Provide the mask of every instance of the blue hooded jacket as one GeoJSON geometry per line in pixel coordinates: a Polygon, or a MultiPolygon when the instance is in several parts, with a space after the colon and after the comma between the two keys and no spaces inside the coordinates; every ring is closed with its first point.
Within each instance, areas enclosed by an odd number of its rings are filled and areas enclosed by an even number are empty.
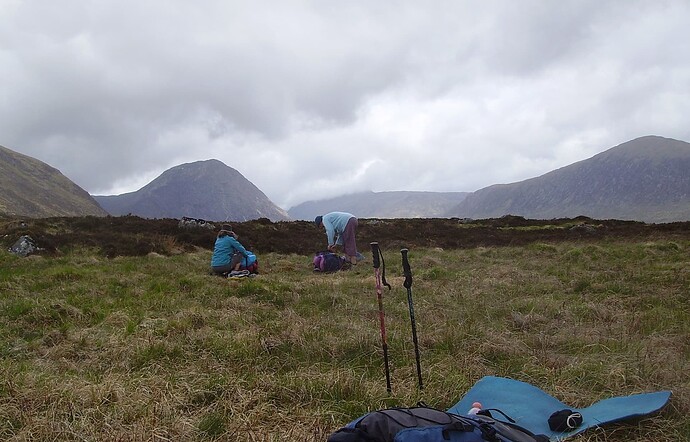
{"type": "Polygon", "coordinates": [[[249,255],[247,251],[233,236],[228,234],[229,235],[220,236],[216,239],[213,254],[211,260],[211,267],[218,267],[230,264],[232,256],[235,251],[239,251],[245,258],[249,255]]]}

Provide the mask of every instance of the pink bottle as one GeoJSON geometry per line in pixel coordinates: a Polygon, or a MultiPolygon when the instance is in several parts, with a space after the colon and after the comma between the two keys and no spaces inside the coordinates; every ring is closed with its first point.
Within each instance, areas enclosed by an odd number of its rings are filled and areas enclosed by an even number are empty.
{"type": "Polygon", "coordinates": [[[473,402],[472,407],[468,412],[469,415],[476,415],[482,408],[482,404],[479,402],[473,402]]]}

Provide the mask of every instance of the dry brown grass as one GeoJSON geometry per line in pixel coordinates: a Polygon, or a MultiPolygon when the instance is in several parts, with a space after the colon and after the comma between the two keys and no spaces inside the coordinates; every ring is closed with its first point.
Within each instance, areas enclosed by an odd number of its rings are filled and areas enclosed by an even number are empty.
{"type": "Polygon", "coordinates": [[[483,375],[506,376],[530,382],[572,406],[581,407],[607,397],[667,389],[674,391],[671,404],[659,415],[635,424],[589,431],[576,440],[586,441],[688,440],[690,429],[689,339],[690,241],[665,241],[538,244],[522,247],[459,249],[410,249],[410,260],[414,276],[413,292],[426,390],[418,392],[407,306],[398,250],[384,250],[392,290],[384,292],[393,395],[386,394],[381,355],[374,278],[370,261],[340,274],[322,275],[310,271],[310,255],[259,253],[262,274],[253,280],[231,281],[207,275],[208,250],[169,256],[121,257],[110,261],[91,249],[76,250],[58,258],[21,259],[5,253],[0,256],[0,436],[4,440],[106,440],[127,441],[276,440],[323,441],[334,430],[367,411],[390,406],[409,406],[421,400],[440,408],[450,408],[483,375]]]}

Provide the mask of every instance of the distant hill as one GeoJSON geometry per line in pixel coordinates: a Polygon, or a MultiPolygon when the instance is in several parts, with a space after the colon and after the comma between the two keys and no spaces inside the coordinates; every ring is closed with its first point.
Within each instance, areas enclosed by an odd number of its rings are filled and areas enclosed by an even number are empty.
{"type": "Polygon", "coordinates": [[[313,220],[316,216],[333,211],[345,211],[362,218],[425,218],[444,217],[449,208],[461,202],[469,193],[463,192],[438,192],[404,191],[376,192],[371,191],[346,195],[324,200],[306,202],[290,208],[288,212],[291,218],[299,220],[313,220]]]}
{"type": "Polygon", "coordinates": [[[103,196],[93,196],[100,205],[111,214],[116,216],[130,214],[146,218],[180,218],[185,216],[213,221],[246,221],[261,218],[267,218],[273,221],[289,220],[287,213],[269,200],[265,194],[236,170],[216,159],[183,164],[169,169],[138,191],[119,195],[103,196]]]}
{"type": "Polygon", "coordinates": [[[66,177],[58,170],[34,158],[13,151],[0,145],[0,203],[0,214],[38,218],[62,216],[106,216],[107,214],[87,192],[66,177]]]}
{"type": "Polygon", "coordinates": [[[500,217],[509,214],[535,219],[570,218],[582,215],[597,219],[609,219],[632,220],[657,223],[690,220],[690,143],[657,136],[644,136],[614,147],[593,157],[553,171],[538,177],[515,183],[494,185],[475,191],[446,214],[452,216],[480,219],[500,217]]]}

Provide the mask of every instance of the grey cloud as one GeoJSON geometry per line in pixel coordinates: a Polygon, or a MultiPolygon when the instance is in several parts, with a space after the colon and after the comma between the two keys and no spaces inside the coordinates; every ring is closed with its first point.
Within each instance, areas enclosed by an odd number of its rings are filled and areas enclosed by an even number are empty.
{"type": "Polygon", "coordinates": [[[681,116],[689,113],[689,47],[680,37],[690,23],[690,7],[685,1],[537,1],[333,2],[121,1],[48,3],[28,0],[0,7],[0,75],[7,86],[0,93],[0,144],[49,162],[87,190],[104,192],[116,183],[131,182],[181,162],[216,157],[242,172],[278,203],[293,204],[316,193],[326,196],[347,190],[413,190],[472,190],[497,182],[527,178],[648,132],[688,140],[690,133],[681,116]]]}

